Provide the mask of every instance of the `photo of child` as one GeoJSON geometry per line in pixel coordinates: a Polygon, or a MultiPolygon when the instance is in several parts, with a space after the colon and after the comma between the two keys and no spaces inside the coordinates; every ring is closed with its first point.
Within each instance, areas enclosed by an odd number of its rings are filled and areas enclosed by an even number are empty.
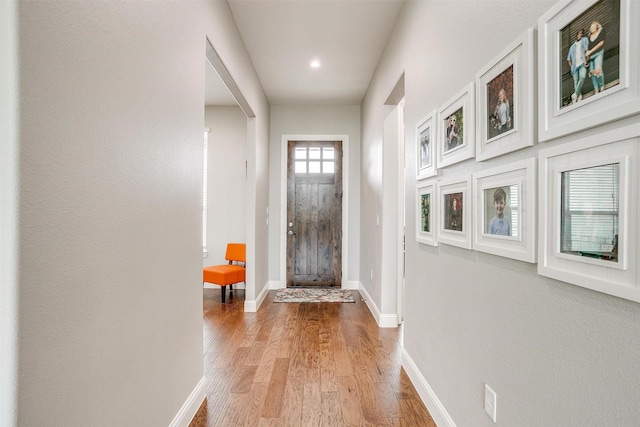
{"type": "Polygon", "coordinates": [[[448,230],[463,231],[463,203],[462,201],[463,193],[459,192],[459,193],[444,194],[445,218],[444,228],[448,230]]]}
{"type": "Polygon", "coordinates": [[[495,235],[512,236],[511,221],[510,217],[511,213],[508,209],[508,202],[510,198],[510,187],[500,187],[496,188],[490,189],[484,191],[485,198],[485,218],[491,218],[487,223],[485,220],[485,233],[495,235]],[[493,207],[492,212],[494,213],[493,217],[489,214],[488,216],[486,213],[490,211],[491,202],[493,207]]]}
{"type": "Polygon", "coordinates": [[[464,145],[463,136],[463,110],[462,107],[444,119],[445,132],[444,149],[444,154],[460,146],[464,145]]]}
{"type": "Polygon", "coordinates": [[[487,117],[489,117],[489,122],[487,128],[487,141],[510,130],[514,129],[513,93],[514,79],[514,67],[511,65],[487,84],[487,117]]]}
{"type": "Polygon", "coordinates": [[[423,169],[428,167],[431,165],[430,150],[430,128],[428,127],[420,133],[420,139],[419,144],[420,142],[419,163],[419,169],[423,169]]]}
{"type": "Polygon", "coordinates": [[[428,233],[430,232],[430,194],[421,194],[421,231],[428,233]]]}

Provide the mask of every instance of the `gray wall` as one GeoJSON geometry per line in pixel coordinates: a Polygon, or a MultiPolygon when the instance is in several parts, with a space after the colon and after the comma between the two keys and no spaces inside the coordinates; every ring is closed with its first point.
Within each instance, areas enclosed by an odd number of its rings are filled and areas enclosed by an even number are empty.
{"type": "MultiPolygon", "coordinates": [[[[536,26],[538,18],[555,3],[545,1],[408,1],[405,7],[362,105],[362,173],[361,260],[377,260],[380,255],[380,232],[371,213],[381,210],[381,175],[372,172],[381,170],[384,111],[383,104],[401,74],[405,72],[406,111],[406,222],[407,226],[404,347],[406,352],[455,424],[461,426],[494,426],[483,408],[484,383],[488,383],[497,393],[497,418],[499,424],[513,426],[637,426],[640,419],[640,407],[637,402],[640,379],[640,337],[637,326],[640,322],[640,305],[624,300],[539,276],[534,265],[442,244],[437,247],[419,245],[415,240],[415,125],[429,112],[441,106],[475,77],[475,73],[525,30],[536,26]]],[[[448,178],[534,156],[545,144],[538,145],[479,164],[471,160],[441,170],[440,178],[448,178]]],[[[380,295],[380,283],[362,280],[371,295],[380,295]]],[[[582,135],[570,135],[552,143],[561,144],[580,139],[582,135]]],[[[367,277],[370,267],[362,261],[360,276],[367,277]]]]}
{"type": "Polygon", "coordinates": [[[285,279],[280,277],[282,261],[281,256],[281,215],[286,215],[281,208],[281,154],[282,135],[347,135],[349,139],[348,161],[349,165],[348,199],[349,213],[347,224],[348,228],[348,277],[343,278],[343,287],[348,281],[357,282],[359,269],[359,221],[360,183],[359,179],[360,157],[360,106],[339,106],[293,107],[273,106],[271,110],[270,189],[269,218],[269,275],[270,281],[277,282],[285,279]]]}
{"type": "MultiPolygon", "coordinates": [[[[15,176],[20,186],[17,259],[18,263],[18,327],[7,332],[18,334],[17,379],[17,425],[67,425],[168,426],[203,377],[202,338],[201,208],[206,37],[212,42],[256,114],[248,144],[250,208],[247,213],[247,229],[252,231],[252,252],[266,253],[266,228],[257,230],[255,212],[265,207],[268,188],[268,104],[237,30],[226,2],[136,2],[19,2],[20,113],[20,164],[15,176]]],[[[252,279],[266,284],[266,262],[252,264],[252,279]]]]}
{"type": "Polygon", "coordinates": [[[17,2],[0,1],[0,68],[0,100],[0,170],[0,387],[0,425],[7,426],[15,424],[16,416],[17,346],[18,252],[18,179],[17,175],[19,148],[19,113],[18,72],[19,64],[17,51],[18,41],[17,2]]]}
{"type": "Polygon", "coordinates": [[[240,108],[236,106],[208,106],[205,110],[205,127],[210,129],[208,151],[208,215],[207,230],[208,256],[203,259],[203,266],[225,264],[226,243],[235,242],[246,242],[246,187],[247,173],[246,168],[247,118],[240,108]]]}

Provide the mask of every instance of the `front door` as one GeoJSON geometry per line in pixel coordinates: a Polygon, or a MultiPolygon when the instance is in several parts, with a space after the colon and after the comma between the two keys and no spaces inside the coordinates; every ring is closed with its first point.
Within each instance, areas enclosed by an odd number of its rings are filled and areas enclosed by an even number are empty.
{"type": "Polygon", "coordinates": [[[287,220],[287,287],[304,286],[341,286],[342,212],[342,141],[288,141],[287,220]]]}

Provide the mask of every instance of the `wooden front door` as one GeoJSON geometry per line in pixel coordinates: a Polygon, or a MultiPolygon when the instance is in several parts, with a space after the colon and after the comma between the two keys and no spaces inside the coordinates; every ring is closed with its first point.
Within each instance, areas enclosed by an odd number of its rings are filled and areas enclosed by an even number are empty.
{"type": "Polygon", "coordinates": [[[342,230],[342,141],[288,141],[287,219],[287,287],[302,286],[341,286],[342,230]]]}

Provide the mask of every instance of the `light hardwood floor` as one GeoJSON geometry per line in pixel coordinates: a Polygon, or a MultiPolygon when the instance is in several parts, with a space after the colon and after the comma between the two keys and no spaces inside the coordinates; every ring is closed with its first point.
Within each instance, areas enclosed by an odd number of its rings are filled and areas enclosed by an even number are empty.
{"type": "Polygon", "coordinates": [[[219,290],[204,289],[204,367],[207,386],[207,399],[191,426],[436,426],[401,366],[400,329],[379,328],[356,290],[356,303],[272,303],[276,292],[271,290],[257,313],[243,313],[244,291],[234,291],[235,296],[222,305],[219,290]]]}

